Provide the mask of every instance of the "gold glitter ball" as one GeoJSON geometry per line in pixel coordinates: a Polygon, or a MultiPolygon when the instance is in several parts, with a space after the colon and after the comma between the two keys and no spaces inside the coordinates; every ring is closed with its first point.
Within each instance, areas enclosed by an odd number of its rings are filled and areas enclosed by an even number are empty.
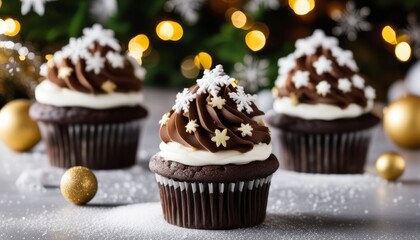
{"type": "Polygon", "coordinates": [[[60,187],[61,192],[65,199],[74,204],[79,205],[83,205],[89,202],[95,195],[97,191],[98,186],[97,179],[93,172],[87,168],[78,166],[68,169],[61,178],[60,187]]]}
{"type": "Polygon", "coordinates": [[[393,152],[385,152],[381,156],[380,155],[376,161],[376,169],[379,175],[385,179],[391,181],[393,181],[399,178],[403,173],[405,169],[406,165],[405,160],[400,154],[393,152]]]}

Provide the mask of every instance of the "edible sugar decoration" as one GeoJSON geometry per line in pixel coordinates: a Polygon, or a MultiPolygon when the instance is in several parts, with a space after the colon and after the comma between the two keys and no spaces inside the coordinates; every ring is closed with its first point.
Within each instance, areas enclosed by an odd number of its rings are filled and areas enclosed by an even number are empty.
{"type": "Polygon", "coordinates": [[[190,120],[186,126],[185,125],[186,131],[186,132],[190,134],[194,132],[196,132],[198,126],[199,127],[198,123],[197,125],[197,121],[196,119],[194,120],[190,120]]]}
{"type": "Polygon", "coordinates": [[[186,88],[184,88],[183,92],[177,94],[176,97],[175,105],[171,108],[176,111],[175,112],[179,114],[182,111],[184,111],[184,113],[188,113],[190,103],[196,98],[197,94],[193,93],[192,93],[186,88]]]}
{"type": "Polygon", "coordinates": [[[336,58],[337,64],[340,66],[346,66],[352,70],[353,71],[358,71],[358,67],[353,58],[353,54],[352,52],[348,50],[344,50],[338,47],[335,47],[331,49],[331,51],[332,55],[336,58]]]}
{"type": "Polygon", "coordinates": [[[105,59],[102,57],[101,56],[99,52],[95,52],[93,55],[89,54],[88,53],[88,57],[86,57],[86,66],[85,70],[88,71],[88,72],[93,70],[93,72],[97,75],[99,74],[102,68],[104,68],[105,63],[105,59]]]}
{"type": "Polygon", "coordinates": [[[170,113],[168,112],[169,113],[165,113],[162,117],[160,121],[159,119],[159,123],[161,127],[163,126],[169,121],[170,117],[170,113]]]}
{"type": "Polygon", "coordinates": [[[218,146],[223,145],[225,147],[227,146],[227,142],[230,138],[231,137],[227,136],[227,129],[225,129],[221,131],[218,129],[216,129],[215,132],[215,136],[211,138],[211,141],[215,142],[217,147],[220,147],[218,146]]]}
{"type": "Polygon", "coordinates": [[[229,93],[229,97],[233,100],[234,100],[237,105],[237,109],[238,111],[247,110],[245,111],[249,114],[253,112],[252,105],[255,100],[256,102],[257,97],[256,95],[246,94],[244,91],[243,87],[239,86],[237,88],[237,92],[231,92],[229,93]]]}
{"type": "Polygon", "coordinates": [[[363,78],[356,74],[352,76],[352,81],[353,85],[357,88],[362,89],[365,87],[365,83],[363,78]]]}
{"type": "Polygon", "coordinates": [[[296,65],[295,58],[293,54],[290,54],[286,57],[280,58],[278,61],[279,71],[279,75],[285,75],[293,69],[296,65]]]}
{"type": "Polygon", "coordinates": [[[248,136],[252,136],[252,132],[253,130],[252,125],[251,127],[249,123],[245,124],[241,123],[241,127],[237,129],[240,131],[241,131],[241,136],[244,137],[248,135],[248,136]]]}
{"type": "Polygon", "coordinates": [[[322,96],[326,96],[326,95],[331,92],[330,91],[331,86],[327,81],[323,80],[324,81],[319,82],[316,87],[317,93],[322,96]]]}
{"type": "Polygon", "coordinates": [[[68,79],[69,75],[70,76],[73,71],[73,69],[69,67],[63,66],[58,69],[58,77],[62,79],[68,79]]]}
{"type": "Polygon", "coordinates": [[[72,63],[75,65],[80,58],[84,58],[87,56],[88,52],[86,48],[87,47],[85,43],[82,38],[70,38],[69,43],[69,44],[63,47],[62,56],[63,57],[69,57],[72,63]]]}
{"type": "Polygon", "coordinates": [[[217,107],[218,109],[222,109],[224,104],[225,104],[226,100],[222,98],[219,96],[215,97],[212,97],[208,103],[213,107],[217,107]]]}
{"type": "Polygon", "coordinates": [[[338,89],[342,91],[344,93],[350,92],[351,90],[352,85],[350,81],[346,78],[342,78],[338,79],[338,89]]]}
{"type": "Polygon", "coordinates": [[[315,41],[314,41],[310,38],[306,38],[308,39],[300,39],[296,41],[295,45],[296,49],[295,54],[294,52],[295,57],[299,57],[297,58],[307,55],[311,55],[315,53],[316,52],[316,48],[315,41]]]}
{"type": "Polygon", "coordinates": [[[102,82],[101,89],[108,93],[113,93],[117,87],[115,83],[110,80],[108,80],[103,83],[102,82]]]}
{"type": "Polygon", "coordinates": [[[364,91],[365,95],[367,99],[371,99],[372,100],[376,98],[376,93],[374,88],[370,86],[367,86],[364,91]]]}
{"type": "Polygon", "coordinates": [[[307,71],[303,71],[299,70],[297,71],[296,71],[292,78],[292,80],[296,88],[299,88],[308,86],[309,82],[309,72],[307,71]]]}
{"type": "Polygon", "coordinates": [[[222,86],[228,85],[235,81],[235,80],[224,73],[222,65],[218,64],[214,69],[210,70],[207,69],[205,70],[202,78],[197,80],[197,84],[199,87],[197,91],[197,94],[207,93],[207,92],[213,96],[217,96],[222,86]]]}
{"type": "Polygon", "coordinates": [[[318,58],[318,60],[313,63],[313,67],[314,67],[318,75],[320,75],[326,72],[330,72],[332,69],[332,61],[323,56],[322,56],[318,58]]]}
{"type": "Polygon", "coordinates": [[[117,51],[121,51],[121,47],[118,42],[114,37],[114,33],[112,30],[104,29],[103,29],[101,25],[97,24],[96,24],[89,28],[85,28],[83,31],[84,35],[83,40],[87,47],[88,46],[93,47],[92,43],[97,42],[99,45],[104,46],[108,46],[112,48],[117,51]]]}
{"type": "Polygon", "coordinates": [[[113,68],[123,68],[124,66],[124,57],[118,53],[109,51],[106,55],[106,58],[110,64],[111,64],[113,68]]]}
{"type": "Polygon", "coordinates": [[[284,87],[287,81],[287,75],[278,75],[277,79],[275,81],[275,85],[280,88],[280,87],[284,87]]]}

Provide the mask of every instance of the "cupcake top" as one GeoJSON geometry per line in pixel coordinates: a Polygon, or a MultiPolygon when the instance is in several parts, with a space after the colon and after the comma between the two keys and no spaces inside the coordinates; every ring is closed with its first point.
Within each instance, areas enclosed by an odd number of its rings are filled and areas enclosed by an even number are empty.
{"type": "Polygon", "coordinates": [[[177,94],[175,104],[170,112],[165,113],[160,121],[160,136],[162,140],[160,155],[167,159],[179,162],[186,165],[198,166],[205,165],[244,164],[254,161],[267,159],[271,153],[271,140],[268,128],[264,124],[262,118],[264,114],[255,104],[256,96],[245,93],[243,87],[236,85],[236,81],[224,73],[222,65],[218,65],[213,70],[205,70],[202,78],[197,80],[197,84],[177,94]]]}
{"type": "Polygon", "coordinates": [[[333,37],[328,37],[320,30],[316,30],[312,36],[296,41],[296,51],[283,58],[280,58],[278,62],[279,68],[279,75],[276,81],[273,91],[275,98],[274,109],[276,112],[306,119],[313,119],[330,120],[344,118],[354,118],[372,110],[373,104],[375,97],[375,91],[372,87],[367,85],[364,77],[360,75],[351,51],[341,49],[338,45],[338,40],[333,37]]]}
{"type": "Polygon", "coordinates": [[[113,31],[104,29],[97,24],[91,28],[87,28],[83,30],[84,35],[79,38],[71,38],[68,45],[64,46],[61,50],[55,53],[52,59],[48,61],[47,66],[46,80],[41,83],[36,89],[36,98],[38,102],[56,106],[76,106],[101,109],[123,106],[129,106],[140,105],[142,101],[142,97],[141,93],[145,71],[137,62],[125,53],[123,53],[121,47],[118,42],[114,37],[113,31]]]}

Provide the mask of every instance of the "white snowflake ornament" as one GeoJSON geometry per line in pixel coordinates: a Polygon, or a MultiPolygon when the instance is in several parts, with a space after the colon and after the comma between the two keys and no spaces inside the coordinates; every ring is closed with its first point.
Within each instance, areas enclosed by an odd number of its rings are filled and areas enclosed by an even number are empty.
{"type": "Polygon", "coordinates": [[[113,68],[123,68],[124,66],[124,57],[118,53],[110,51],[106,54],[106,58],[109,63],[110,63],[113,68]]]}
{"type": "Polygon", "coordinates": [[[234,73],[232,74],[235,78],[240,79],[239,84],[247,89],[252,92],[256,92],[259,87],[264,87],[268,85],[269,81],[266,75],[269,65],[269,61],[265,59],[260,60],[255,58],[249,55],[245,55],[243,63],[239,62],[234,65],[234,73]]]}
{"type": "Polygon", "coordinates": [[[93,55],[89,54],[86,57],[86,66],[85,70],[88,72],[93,71],[97,76],[103,68],[105,64],[105,60],[100,54],[100,52],[95,52],[93,55]]]}
{"type": "Polygon", "coordinates": [[[241,136],[243,137],[247,136],[251,136],[252,138],[252,132],[253,130],[252,125],[251,127],[249,123],[245,124],[241,123],[241,127],[237,129],[240,131],[241,131],[241,136]]]}
{"type": "Polygon", "coordinates": [[[309,82],[309,72],[307,71],[303,71],[300,70],[296,71],[292,78],[292,81],[297,89],[308,86],[309,82]]]}
{"type": "Polygon", "coordinates": [[[207,69],[205,70],[202,78],[197,80],[197,84],[199,87],[197,91],[197,95],[198,94],[208,93],[207,92],[213,96],[217,96],[221,88],[222,87],[228,85],[234,81],[235,80],[226,75],[223,69],[222,65],[217,65],[214,69],[210,70],[207,69]]]}
{"type": "Polygon", "coordinates": [[[175,104],[172,108],[176,113],[180,114],[182,110],[184,113],[188,113],[190,104],[196,97],[197,96],[195,93],[191,93],[188,89],[189,88],[184,88],[184,90],[176,95],[176,99],[175,104]]]}
{"type": "Polygon", "coordinates": [[[34,12],[41,16],[43,16],[45,12],[45,5],[48,0],[21,0],[22,3],[21,8],[21,14],[24,15],[26,15],[33,7],[34,12]]]}
{"type": "Polygon", "coordinates": [[[356,74],[352,76],[352,81],[353,85],[357,88],[362,89],[365,87],[365,82],[363,78],[356,74]]]}
{"type": "Polygon", "coordinates": [[[275,10],[279,8],[280,6],[280,4],[278,0],[248,0],[248,1],[244,7],[244,9],[248,12],[252,13],[256,13],[261,7],[267,9],[275,10]]]}
{"type": "Polygon", "coordinates": [[[316,86],[317,93],[320,95],[325,97],[328,93],[330,93],[331,86],[327,81],[323,80],[324,81],[319,82],[316,86]]]}
{"type": "Polygon", "coordinates": [[[317,74],[320,75],[324,73],[329,72],[332,70],[332,61],[328,59],[324,56],[322,56],[318,58],[317,61],[313,62],[313,66],[315,69],[317,74]]]}
{"type": "Polygon", "coordinates": [[[186,131],[186,132],[190,134],[194,132],[196,132],[198,126],[199,127],[198,123],[197,125],[197,120],[190,120],[186,126],[185,125],[186,131]]]}
{"type": "Polygon", "coordinates": [[[237,92],[231,92],[229,93],[229,97],[234,100],[234,101],[237,105],[237,109],[238,111],[247,110],[245,111],[249,114],[253,112],[252,105],[257,98],[257,96],[256,95],[246,94],[244,91],[243,87],[239,86],[237,88],[237,92]]]}
{"type": "Polygon", "coordinates": [[[164,9],[169,12],[173,11],[180,15],[184,20],[191,24],[195,24],[198,20],[199,18],[199,14],[198,12],[201,7],[205,1],[203,0],[167,0],[164,6],[164,9]]]}
{"type": "Polygon", "coordinates": [[[344,93],[350,92],[351,90],[352,85],[350,81],[348,80],[350,79],[345,78],[342,78],[338,79],[338,89],[342,91],[344,93]]]}

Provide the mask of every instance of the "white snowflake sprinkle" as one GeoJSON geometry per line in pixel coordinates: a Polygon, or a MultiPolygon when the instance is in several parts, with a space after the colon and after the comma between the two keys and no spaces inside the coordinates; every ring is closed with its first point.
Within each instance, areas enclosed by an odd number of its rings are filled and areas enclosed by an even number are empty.
{"type": "Polygon", "coordinates": [[[314,67],[318,75],[320,75],[326,72],[330,72],[332,69],[332,61],[328,59],[324,56],[320,56],[313,64],[313,68],[314,67]]]}
{"type": "Polygon", "coordinates": [[[186,88],[184,88],[184,90],[176,95],[176,98],[175,105],[171,108],[176,111],[175,112],[179,114],[182,111],[184,111],[184,113],[188,113],[190,104],[196,97],[198,95],[192,93],[186,88]]]}
{"type": "Polygon", "coordinates": [[[67,67],[63,66],[65,67],[60,67],[58,70],[58,77],[62,79],[68,79],[68,78],[71,74],[73,71],[73,69],[69,67],[67,67]]]}
{"type": "Polygon", "coordinates": [[[290,54],[286,57],[280,58],[278,61],[279,71],[278,71],[280,75],[284,75],[291,71],[296,66],[296,62],[294,54],[290,54]]]}
{"type": "Polygon", "coordinates": [[[246,94],[241,86],[238,86],[237,88],[237,92],[231,92],[229,93],[229,97],[234,100],[237,105],[237,109],[238,111],[247,110],[245,111],[249,114],[253,112],[252,106],[253,102],[257,99],[256,95],[246,94]]]}
{"type": "Polygon", "coordinates": [[[292,80],[296,88],[299,89],[299,88],[308,86],[309,82],[309,72],[307,71],[303,71],[300,70],[296,71],[292,78],[292,80]]]}
{"type": "Polygon", "coordinates": [[[352,85],[350,81],[346,78],[341,78],[339,79],[338,80],[338,89],[342,91],[344,93],[350,92],[351,91],[351,87],[352,85]]]}
{"type": "Polygon", "coordinates": [[[208,103],[213,107],[217,107],[218,109],[222,109],[224,104],[225,104],[226,100],[222,98],[219,96],[215,97],[212,97],[208,103]]]}
{"type": "Polygon", "coordinates": [[[114,32],[111,30],[107,29],[103,29],[103,28],[100,24],[96,24],[89,28],[85,28],[83,31],[84,35],[83,40],[87,46],[94,47],[93,43],[96,42],[100,45],[103,46],[108,46],[112,48],[117,51],[121,51],[121,47],[118,42],[114,37],[114,32]]]}
{"type": "Polygon", "coordinates": [[[374,100],[376,97],[376,93],[374,88],[370,86],[367,86],[364,91],[366,98],[370,100],[374,100]]]}
{"type": "Polygon", "coordinates": [[[164,9],[169,12],[173,11],[180,15],[184,20],[191,24],[195,24],[198,20],[199,18],[199,14],[198,12],[204,2],[204,0],[169,0],[164,4],[164,9]]]}
{"type": "Polygon", "coordinates": [[[245,124],[241,123],[241,127],[237,129],[240,131],[241,131],[241,136],[244,137],[248,135],[248,136],[252,136],[252,132],[253,130],[252,125],[251,127],[249,123],[245,124]]]}
{"type": "Polygon", "coordinates": [[[356,74],[352,76],[352,82],[355,87],[361,89],[363,89],[365,85],[365,82],[363,78],[356,74]]]}
{"type": "Polygon", "coordinates": [[[209,93],[213,96],[217,96],[222,86],[228,85],[234,81],[235,80],[226,75],[223,69],[222,65],[217,65],[214,69],[210,70],[207,69],[205,70],[202,78],[197,80],[197,84],[199,87],[197,91],[197,94],[209,93]]]}
{"type": "Polygon", "coordinates": [[[370,14],[370,9],[367,7],[362,7],[360,10],[355,8],[355,3],[351,1],[347,2],[345,12],[336,12],[330,17],[337,22],[337,26],[332,29],[333,35],[346,35],[349,40],[353,41],[357,39],[358,32],[363,31],[369,31],[372,27],[370,23],[364,19],[370,14]]]}
{"type": "Polygon", "coordinates": [[[331,86],[327,81],[323,80],[324,81],[319,82],[316,87],[317,93],[320,95],[325,97],[328,93],[330,93],[331,86]]]}
{"type": "Polygon", "coordinates": [[[265,59],[260,60],[255,58],[247,54],[244,58],[243,63],[239,62],[234,65],[234,73],[232,74],[235,78],[240,79],[239,85],[243,86],[248,90],[252,92],[256,92],[260,87],[264,87],[268,85],[269,81],[268,77],[266,76],[269,65],[269,61],[265,59]]]}
{"type": "Polygon", "coordinates": [[[167,125],[165,124],[169,121],[170,117],[170,113],[169,112],[164,114],[159,122],[160,126],[162,127],[163,125],[167,125]]]}
{"type": "Polygon", "coordinates": [[[356,63],[353,58],[353,53],[350,51],[346,50],[342,50],[342,49],[338,47],[334,47],[331,51],[333,56],[335,57],[337,62],[339,66],[346,66],[352,70],[353,71],[358,71],[358,68],[356,63]]]}
{"type": "Polygon", "coordinates": [[[210,139],[214,142],[215,142],[217,147],[220,147],[218,146],[223,145],[225,147],[227,146],[227,142],[230,138],[231,137],[227,136],[227,129],[225,129],[222,131],[221,131],[217,129],[215,131],[215,136],[210,139]]]}
{"type": "Polygon", "coordinates": [[[118,53],[110,51],[106,54],[106,58],[110,64],[111,64],[113,68],[123,68],[124,66],[124,57],[118,53]]]}
{"type": "Polygon", "coordinates": [[[199,126],[196,122],[198,121],[196,120],[190,120],[185,127],[186,128],[186,132],[190,134],[194,132],[196,132],[198,126],[199,128],[199,126]]]}
{"type": "Polygon", "coordinates": [[[297,40],[295,44],[296,49],[294,53],[294,55],[298,58],[306,55],[306,56],[314,54],[316,52],[316,48],[319,47],[315,44],[317,44],[313,39],[309,37],[310,38],[301,39],[297,40]]]}
{"type": "Polygon", "coordinates": [[[100,52],[95,52],[93,55],[89,54],[86,57],[86,66],[85,70],[89,72],[93,70],[96,75],[98,75],[103,67],[104,67],[105,61],[105,60],[100,54],[100,52]]]}
{"type": "Polygon", "coordinates": [[[80,58],[85,58],[88,54],[85,43],[79,38],[70,38],[69,43],[69,44],[63,47],[62,53],[62,57],[69,58],[74,65],[78,62],[80,58]]]}

